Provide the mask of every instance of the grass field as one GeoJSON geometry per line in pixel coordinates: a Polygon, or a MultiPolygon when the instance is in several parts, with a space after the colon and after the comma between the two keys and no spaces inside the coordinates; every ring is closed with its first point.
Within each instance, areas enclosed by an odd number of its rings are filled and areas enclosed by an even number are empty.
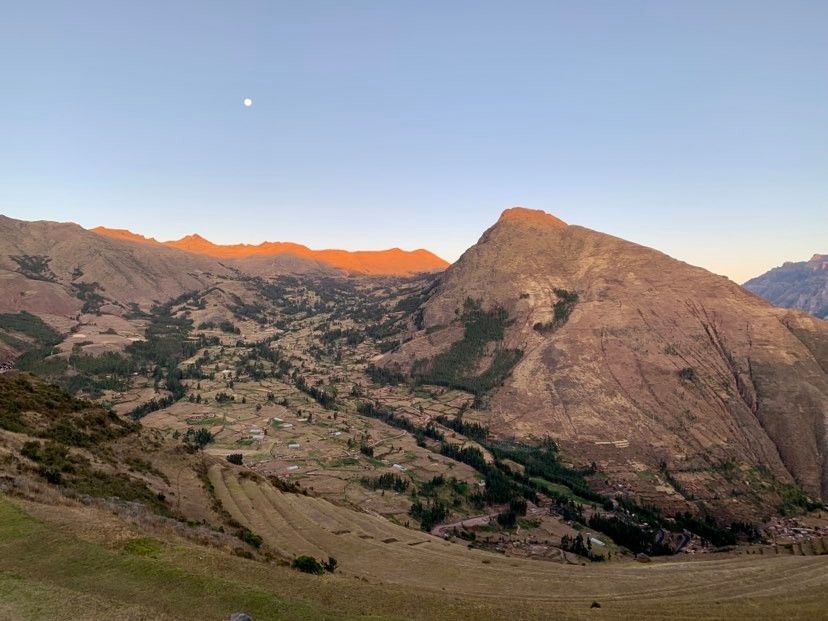
{"type": "Polygon", "coordinates": [[[238,520],[248,525],[276,548],[294,554],[332,555],[338,559],[342,572],[370,580],[435,592],[447,589],[454,595],[489,602],[509,602],[516,608],[555,610],[559,618],[578,617],[595,601],[601,603],[603,615],[637,618],[738,618],[772,617],[789,618],[817,618],[828,606],[828,557],[809,558],[788,556],[760,557],[735,556],[699,561],[675,561],[644,564],[632,562],[579,567],[511,558],[447,542],[399,527],[384,520],[333,505],[322,499],[282,493],[265,483],[239,479],[229,470],[214,466],[209,475],[225,508],[238,520]]]}
{"type": "MultiPolygon", "coordinates": [[[[226,619],[232,611],[244,610],[257,619],[495,619],[509,617],[525,619],[649,618],[696,619],[772,618],[797,619],[824,618],[828,588],[828,557],[738,557],[708,561],[578,567],[510,559],[438,541],[408,548],[370,539],[335,547],[343,572],[314,578],[279,566],[241,559],[216,550],[176,539],[150,539],[125,524],[117,527],[121,543],[109,543],[101,533],[113,527],[113,518],[84,507],[77,515],[54,507],[42,514],[30,505],[25,510],[39,514],[35,519],[9,498],[0,497],[0,619],[71,619],[104,617],[122,619],[226,619]],[[396,565],[398,584],[351,576],[369,566],[384,576],[396,565]],[[600,602],[601,608],[591,609],[592,601],[600,602]],[[407,574],[419,576],[409,582],[407,574]]],[[[321,545],[321,538],[307,508],[298,509],[285,533],[300,540],[295,528],[304,529],[302,540],[321,545]]],[[[342,509],[316,506],[317,518],[333,528],[342,509]]],[[[355,527],[366,532],[380,527],[367,515],[355,527]]],[[[245,495],[256,499],[255,483],[244,481],[245,495]]],[[[299,506],[315,499],[295,497],[299,506]]]]}

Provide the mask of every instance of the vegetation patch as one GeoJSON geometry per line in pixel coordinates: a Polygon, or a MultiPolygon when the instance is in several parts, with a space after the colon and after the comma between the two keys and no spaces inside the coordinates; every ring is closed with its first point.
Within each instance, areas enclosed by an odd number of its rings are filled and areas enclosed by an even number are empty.
{"type": "Polygon", "coordinates": [[[318,560],[313,557],[305,555],[300,555],[293,559],[291,566],[292,568],[305,573],[316,575],[322,575],[327,571],[333,573],[338,565],[337,560],[332,557],[325,562],[318,560]]]}
{"type": "Polygon", "coordinates": [[[87,283],[81,282],[79,283],[72,283],[72,287],[75,292],[76,297],[83,302],[82,313],[89,313],[100,314],[100,308],[107,300],[97,292],[103,288],[97,282],[87,283]]]}
{"type": "Polygon", "coordinates": [[[461,318],[465,327],[463,338],[454,343],[446,352],[439,354],[430,360],[418,360],[412,369],[412,374],[418,383],[435,384],[468,391],[477,396],[481,396],[502,383],[522,356],[523,352],[517,349],[499,349],[495,352],[493,361],[487,370],[479,375],[473,375],[489,344],[502,342],[506,328],[510,323],[506,312],[502,307],[483,312],[479,301],[468,298],[465,302],[461,318]]]}
{"type": "Polygon", "coordinates": [[[155,539],[148,537],[139,537],[128,540],[124,545],[123,548],[126,553],[138,556],[143,556],[154,557],[162,551],[162,543],[155,539]]]}
{"type": "Polygon", "coordinates": [[[57,278],[50,268],[49,265],[51,258],[44,255],[9,255],[12,260],[18,265],[18,272],[31,279],[52,282],[56,282],[57,278]]]}
{"type": "Polygon", "coordinates": [[[553,319],[548,322],[539,322],[534,324],[533,328],[537,331],[544,334],[553,332],[562,326],[567,322],[572,311],[579,300],[578,293],[557,288],[553,290],[557,298],[553,306],[553,319]]]}
{"type": "Polygon", "coordinates": [[[385,473],[377,477],[362,477],[361,484],[369,489],[378,490],[376,489],[391,490],[399,493],[403,493],[409,488],[409,481],[393,473],[385,473]]]}

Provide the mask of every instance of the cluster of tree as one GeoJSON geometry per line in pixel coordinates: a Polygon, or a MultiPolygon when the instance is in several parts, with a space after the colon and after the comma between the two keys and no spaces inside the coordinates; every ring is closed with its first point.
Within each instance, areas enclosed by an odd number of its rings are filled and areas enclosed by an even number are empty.
{"type": "Polygon", "coordinates": [[[482,443],[486,441],[489,435],[489,430],[486,426],[473,422],[464,422],[461,416],[453,418],[448,418],[447,416],[441,415],[436,418],[436,421],[445,426],[468,438],[477,442],[482,443]]]}
{"type": "Polygon", "coordinates": [[[580,497],[597,502],[603,502],[604,497],[591,489],[583,476],[583,472],[567,467],[559,461],[556,446],[551,442],[545,442],[538,446],[531,446],[515,443],[500,442],[485,445],[497,459],[509,459],[524,466],[525,476],[529,478],[538,477],[552,483],[557,483],[567,487],[580,497]]]}
{"type": "Polygon", "coordinates": [[[296,387],[310,396],[325,409],[334,409],[336,406],[336,389],[332,386],[326,388],[319,386],[309,386],[303,376],[297,376],[294,382],[296,387]]]}
{"type": "Polygon", "coordinates": [[[585,522],[583,511],[583,506],[570,498],[560,497],[554,497],[554,504],[550,509],[561,516],[563,520],[575,523],[584,524],[585,522]]]}
{"type": "Polygon", "coordinates": [[[380,420],[389,425],[406,431],[415,435],[416,438],[430,438],[441,442],[444,438],[443,434],[430,422],[425,426],[418,426],[405,417],[395,414],[390,408],[378,406],[368,401],[363,401],[358,404],[357,409],[358,413],[362,415],[380,420]]]}
{"type": "Polygon", "coordinates": [[[397,335],[404,330],[405,326],[399,317],[392,317],[381,322],[369,325],[365,330],[365,334],[370,338],[377,341],[383,340],[397,335]]]}
{"type": "Polygon", "coordinates": [[[480,502],[494,504],[509,502],[514,498],[522,497],[537,502],[537,493],[519,473],[514,472],[506,465],[500,462],[488,463],[479,449],[475,447],[462,447],[456,444],[442,443],[440,447],[440,453],[450,458],[467,464],[483,475],[485,482],[485,491],[479,499],[480,502]]]}
{"type": "Polygon", "coordinates": [[[376,490],[377,489],[392,490],[401,493],[405,492],[409,486],[409,481],[393,473],[385,473],[377,477],[363,477],[361,480],[362,485],[370,489],[376,490]]]}
{"type": "Polygon", "coordinates": [[[0,314],[0,340],[21,353],[15,361],[15,365],[18,369],[31,372],[43,376],[55,376],[64,372],[66,368],[66,361],[62,359],[46,359],[56,352],[55,348],[62,340],[62,336],[44,322],[40,318],[25,311],[20,312],[0,314]],[[27,341],[7,333],[10,332],[26,336],[27,341]]]}
{"type": "Polygon", "coordinates": [[[538,322],[532,327],[537,331],[542,333],[553,332],[567,322],[572,311],[579,300],[579,295],[575,292],[571,292],[564,289],[557,288],[552,291],[556,294],[557,299],[553,305],[553,319],[548,322],[538,322]]]}
{"type": "Polygon", "coordinates": [[[397,385],[406,381],[405,377],[399,370],[380,367],[371,364],[366,367],[366,373],[373,383],[384,385],[397,385]]]}
{"type": "MultiPolygon", "coordinates": [[[[674,520],[676,527],[688,530],[697,534],[704,542],[716,547],[730,546],[737,544],[737,538],[736,534],[732,528],[728,529],[719,525],[712,516],[708,515],[699,518],[687,512],[675,514],[674,520]]],[[[740,523],[739,529],[743,527],[744,523],[740,523]]]]}
{"type": "Polygon", "coordinates": [[[89,313],[100,314],[100,308],[107,300],[97,292],[101,288],[98,282],[89,283],[79,282],[71,285],[75,292],[76,297],[82,301],[83,305],[81,311],[83,313],[89,313]]]}
{"type": "Polygon", "coordinates": [[[651,555],[659,555],[670,554],[671,550],[662,543],[656,543],[655,532],[652,527],[641,525],[627,518],[623,518],[615,515],[602,515],[595,511],[589,518],[588,525],[592,528],[610,536],[614,542],[629,549],[635,553],[645,553],[651,555]]]}
{"type": "Polygon", "coordinates": [[[241,332],[237,326],[228,320],[224,320],[217,323],[213,321],[201,322],[198,326],[198,330],[219,329],[223,332],[230,334],[240,334],[241,332]]]}
{"type": "Polygon", "coordinates": [[[203,449],[206,445],[215,441],[214,435],[207,429],[203,427],[196,429],[189,427],[183,435],[183,443],[188,450],[193,451],[203,449]]]}
{"type": "Polygon", "coordinates": [[[437,524],[443,521],[448,517],[449,513],[448,509],[445,504],[436,499],[424,505],[419,499],[415,499],[409,511],[411,516],[420,522],[420,526],[422,530],[428,532],[437,524]]]}
{"type": "Polygon", "coordinates": [[[358,330],[353,329],[343,330],[339,328],[328,330],[321,335],[321,340],[323,343],[330,344],[342,339],[345,339],[347,345],[352,347],[357,345],[365,339],[365,334],[358,330]]]}
{"type": "Polygon", "coordinates": [[[604,561],[604,555],[595,554],[592,549],[592,544],[590,536],[584,537],[583,533],[578,533],[574,538],[564,534],[561,539],[561,549],[587,558],[594,561],[604,561]]]}
{"type": "Polygon", "coordinates": [[[526,515],[527,509],[527,503],[525,499],[516,497],[513,497],[509,502],[509,506],[497,515],[497,521],[503,528],[513,528],[517,525],[517,521],[520,516],[526,515]]]}
{"type": "Polygon", "coordinates": [[[40,280],[50,282],[55,282],[57,278],[49,266],[51,258],[45,255],[10,255],[10,257],[18,266],[18,271],[29,278],[36,280],[40,280]]]}
{"type": "Polygon", "coordinates": [[[230,294],[233,304],[228,304],[228,308],[236,319],[243,321],[248,320],[254,321],[261,325],[266,324],[268,319],[267,307],[260,302],[256,301],[249,303],[243,301],[238,295],[232,293],[230,294]]]}
{"type": "Polygon", "coordinates": [[[479,375],[473,375],[489,343],[502,341],[506,327],[510,324],[507,312],[499,307],[489,311],[483,311],[479,301],[468,298],[465,302],[461,318],[464,323],[464,337],[456,342],[446,351],[429,360],[418,360],[412,368],[412,374],[417,382],[446,386],[467,391],[480,397],[502,383],[522,356],[523,351],[515,349],[499,349],[488,369],[479,375]]]}

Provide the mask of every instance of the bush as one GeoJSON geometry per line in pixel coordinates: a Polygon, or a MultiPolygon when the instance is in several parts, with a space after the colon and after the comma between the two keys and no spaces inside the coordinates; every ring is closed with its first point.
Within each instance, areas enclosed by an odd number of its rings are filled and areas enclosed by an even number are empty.
{"type": "Polygon", "coordinates": [[[291,566],[292,568],[305,573],[317,575],[323,574],[326,570],[325,565],[313,557],[305,555],[301,555],[293,559],[291,566]]]}
{"type": "Polygon", "coordinates": [[[678,375],[680,379],[687,381],[693,381],[696,379],[696,375],[695,370],[691,367],[684,367],[678,371],[678,375]]]}
{"type": "Polygon", "coordinates": [[[226,455],[226,460],[230,463],[235,465],[239,465],[239,466],[243,464],[243,456],[240,452],[226,455]]]}
{"type": "Polygon", "coordinates": [[[202,427],[197,430],[190,428],[187,429],[184,435],[183,442],[188,449],[193,450],[203,449],[208,444],[214,442],[215,438],[213,434],[208,430],[202,427]]]}
{"type": "Polygon", "coordinates": [[[258,535],[247,529],[242,529],[238,535],[241,540],[248,544],[257,549],[261,547],[263,541],[262,537],[258,535]]]}

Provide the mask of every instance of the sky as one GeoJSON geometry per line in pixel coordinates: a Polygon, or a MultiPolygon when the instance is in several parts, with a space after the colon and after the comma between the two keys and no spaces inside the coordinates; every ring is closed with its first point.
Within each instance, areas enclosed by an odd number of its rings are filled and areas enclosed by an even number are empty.
{"type": "Polygon", "coordinates": [[[803,260],[828,248],[828,1],[703,0],[537,2],[437,1],[100,1],[32,2],[4,2],[0,27],[0,214],[28,220],[44,219],[123,228],[164,240],[196,232],[218,243],[290,240],[318,248],[427,248],[453,261],[507,208],[516,204],[547,211],[565,220],[644,244],[741,282],[787,260],[803,260]]]}

